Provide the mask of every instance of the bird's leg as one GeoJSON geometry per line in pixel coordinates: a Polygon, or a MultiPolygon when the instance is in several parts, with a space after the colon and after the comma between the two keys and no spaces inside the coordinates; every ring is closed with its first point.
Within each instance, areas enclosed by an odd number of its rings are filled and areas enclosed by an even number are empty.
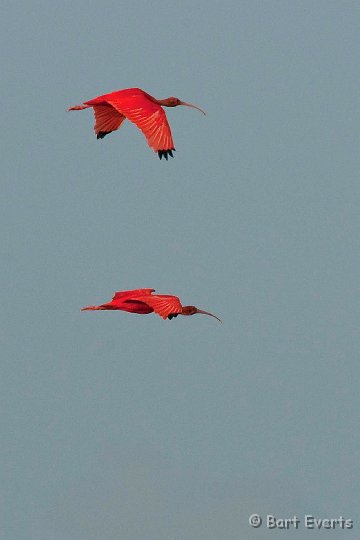
{"type": "Polygon", "coordinates": [[[74,110],[82,110],[88,108],[88,105],[77,105],[75,106],[71,107],[67,110],[69,111],[74,110]]]}

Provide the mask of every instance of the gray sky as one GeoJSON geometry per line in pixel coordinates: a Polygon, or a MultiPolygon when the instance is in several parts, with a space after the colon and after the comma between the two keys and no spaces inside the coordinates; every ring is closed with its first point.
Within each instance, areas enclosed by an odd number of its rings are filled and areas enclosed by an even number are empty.
{"type": "Polygon", "coordinates": [[[249,515],[344,517],[355,520],[355,530],[327,534],[357,538],[360,520],[359,441],[359,75],[358,64],[360,9],[358,1],[300,1],[154,2],[7,2],[2,17],[2,131],[1,263],[3,283],[0,336],[2,355],[0,390],[2,405],[2,537],[7,540],[218,540],[321,537],[326,533],[301,529],[287,532],[250,528],[249,515]],[[130,122],[100,142],[94,136],[92,111],[67,113],[66,108],[110,91],[136,86],[161,99],[173,95],[206,109],[207,117],[188,108],[167,109],[177,151],[174,160],[160,161],[130,122]],[[177,295],[185,302],[213,312],[223,319],[223,325],[208,317],[197,316],[165,322],[155,315],[142,316],[118,312],[79,313],[82,306],[109,301],[114,291],[142,287],[177,295]]]}

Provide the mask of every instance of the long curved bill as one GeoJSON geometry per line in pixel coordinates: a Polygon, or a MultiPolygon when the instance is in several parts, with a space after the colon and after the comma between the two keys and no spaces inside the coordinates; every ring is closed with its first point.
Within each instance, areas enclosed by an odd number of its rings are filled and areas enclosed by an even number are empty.
{"type": "Polygon", "coordinates": [[[180,101],[180,104],[186,106],[194,108],[198,110],[204,114],[205,115],[207,114],[200,108],[192,104],[186,102],[180,101]]]}
{"type": "Polygon", "coordinates": [[[221,319],[220,319],[216,316],[213,314],[203,310],[199,309],[197,309],[197,313],[204,314],[211,316],[217,319],[218,321],[222,323],[221,319]]]}

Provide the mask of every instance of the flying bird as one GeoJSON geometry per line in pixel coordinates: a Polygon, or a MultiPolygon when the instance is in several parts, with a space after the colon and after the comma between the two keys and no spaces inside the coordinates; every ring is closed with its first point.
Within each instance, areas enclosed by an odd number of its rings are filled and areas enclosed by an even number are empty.
{"type": "Polygon", "coordinates": [[[189,316],[197,313],[204,314],[211,316],[222,322],[218,317],[206,311],[199,309],[194,306],[183,306],[178,297],[171,295],[154,295],[155,289],[138,289],[136,290],[115,292],[114,296],[110,302],[97,306],[88,306],[81,309],[81,311],[90,310],[121,310],[133,313],[144,314],[148,314],[154,312],[164,319],[171,319],[180,315],[189,316]]]}
{"type": "Polygon", "coordinates": [[[135,124],[142,131],[146,138],[149,146],[157,153],[160,159],[164,156],[167,161],[169,154],[172,158],[175,150],[171,132],[163,106],[174,107],[181,105],[191,107],[197,109],[205,114],[203,110],[192,104],[182,101],[175,97],[171,97],[158,100],[149,94],[138,88],[132,88],[117,91],[97,97],[82,104],[71,107],[67,110],[80,110],[93,107],[95,116],[95,124],[94,129],[98,140],[102,139],[108,134],[118,129],[126,118],[135,124]]]}

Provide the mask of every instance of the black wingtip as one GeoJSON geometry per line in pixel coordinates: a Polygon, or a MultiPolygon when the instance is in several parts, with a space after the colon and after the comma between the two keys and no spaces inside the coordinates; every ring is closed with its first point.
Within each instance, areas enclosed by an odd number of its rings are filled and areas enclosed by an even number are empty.
{"type": "Polygon", "coordinates": [[[107,135],[110,133],[111,133],[111,131],[105,132],[107,131],[100,131],[99,133],[98,131],[97,138],[98,139],[102,139],[107,135]]]}
{"type": "Polygon", "coordinates": [[[171,148],[173,149],[165,150],[159,150],[158,153],[159,159],[161,160],[163,156],[167,161],[169,154],[172,158],[174,157],[172,152],[175,151],[175,148],[171,148]]]}

